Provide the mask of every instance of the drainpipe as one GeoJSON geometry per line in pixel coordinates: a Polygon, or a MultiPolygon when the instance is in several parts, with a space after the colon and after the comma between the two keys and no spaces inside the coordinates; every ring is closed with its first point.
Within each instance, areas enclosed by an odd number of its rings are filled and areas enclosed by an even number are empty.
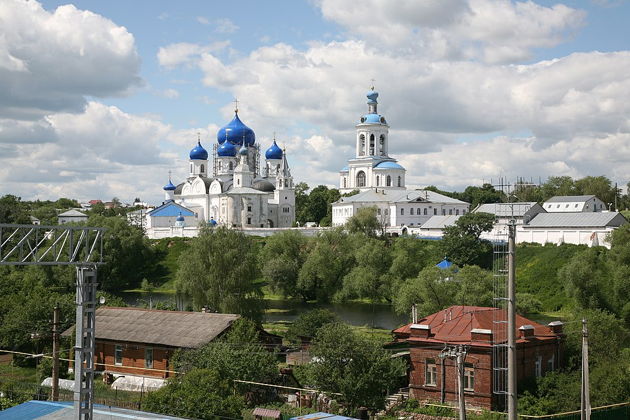
{"type": "Polygon", "coordinates": [[[445,369],[445,358],[441,358],[441,403],[444,404],[445,402],[445,382],[446,378],[445,369]]]}

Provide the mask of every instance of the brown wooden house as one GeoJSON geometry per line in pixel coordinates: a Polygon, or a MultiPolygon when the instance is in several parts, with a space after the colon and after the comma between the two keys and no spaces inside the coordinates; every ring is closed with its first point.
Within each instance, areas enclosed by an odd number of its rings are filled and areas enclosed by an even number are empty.
{"type": "MultiPolygon", "coordinates": [[[[501,328],[504,312],[493,308],[469,306],[453,306],[394,330],[396,342],[409,344],[410,362],[409,382],[410,394],[414,399],[437,401],[444,403],[454,403],[458,402],[457,383],[457,370],[455,360],[444,356],[443,350],[448,346],[465,346],[467,350],[464,368],[464,388],[466,403],[471,406],[489,409],[501,409],[501,399],[494,391],[502,385],[494,382],[499,377],[493,374],[494,358],[498,353],[493,351],[493,342],[505,342],[507,330],[501,328]]],[[[528,378],[541,376],[562,366],[564,336],[562,332],[562,323],[557,321],[546,325],[542,325],[521,316],[517,315],[516,323],[517,331],[517,376],[519,383],[528,378]]]]}
{"type": "MultiPolygon", "coordinates": [[[[96,370],[106,374],[139,376],[153,378],[167,378],[174,373],[169,359],[177,349],[193,349],[198,348],[225,334],[241,315],[197,312],[156,310],[128,307],[101,307],[96,310],[96,343],[95,354],[96,370]]],[[[65,331],[64,335],[71,335],[75,327],[65,331]]]]}

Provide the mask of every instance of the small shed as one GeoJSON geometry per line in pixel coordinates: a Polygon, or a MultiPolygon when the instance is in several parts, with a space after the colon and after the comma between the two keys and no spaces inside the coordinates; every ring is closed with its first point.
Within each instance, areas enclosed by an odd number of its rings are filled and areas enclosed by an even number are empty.
{"type": "Polygon", "coordinates": [[[276,419],[278,420],[282,418],[282,414],[281,414],[280,410],[270,409],[257,407],[253,411],[253,415],[256,420],[269,419],[276,419]]]}

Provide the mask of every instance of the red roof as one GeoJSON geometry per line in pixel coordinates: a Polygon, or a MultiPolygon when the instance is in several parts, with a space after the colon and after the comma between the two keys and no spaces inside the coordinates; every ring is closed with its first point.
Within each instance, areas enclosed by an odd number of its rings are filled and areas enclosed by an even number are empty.
{"type": "Polygon", "coordinates": [[[102,201],[100,200],[90,200],[89,203],[91,205],[96,205],[94,204],[102,203],[102,201]]]}
{"type": "MultiPolygon", "coordinates": [[[[501,330],[501,324],[493,321],[505,320],[505,312],[495,308],[471,306],[458,306],[450,307],[418,320],[417,324],[430,325],[430,338],[416,337],[411,337],[411,324],[400,327],[392,332],[400,339],[405,339],[410,342],[418,342],[472,344],[484,346],[491,345],[489,341],[472,340],[471,330],[476,329],[489,330],[493,332],[494,339],[498,341],[504,341],[506,332],[501,330]]],[[[516,329],[524,325],[531,325],[534,329],[533,338],[540,340],[554,339],[558,336],[551,331],[550,327],[537,323],[519,315],[516,315],[516,329]]],[[[526,339],[517,339],[517,342],[526,342],[526,339]]]]}

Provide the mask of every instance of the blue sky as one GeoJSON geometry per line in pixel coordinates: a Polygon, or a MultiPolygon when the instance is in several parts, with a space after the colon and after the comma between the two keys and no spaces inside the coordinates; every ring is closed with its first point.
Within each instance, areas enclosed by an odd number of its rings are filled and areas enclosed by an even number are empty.
{"type": "Polygon", "coordinates": [[[117,196],[127,202],[137,196],[157,204],[170,169],[176,182],[185,178],[187,154],[200,132],[202,143],[210,149],[217,129],[231,120],[234,98],[238,96],[241,119],[255,130],[263,151],[268,146],[274,133],[287,150],[295,180],[336,186],[339,170],[354,152],[354,126],[365,109],[365,93],[374,77],[379,96],[379,109],[390,122],[390,151],[406,168],[411,186],[437,185],[447,189],[460,189],[493,178],[605,175],[624,186],[630,179],[630,55],[626,45],[630,35],[630,2],[611,0],[555,1],[465,0],[387,0],[239,1],[232,2],[206,1],[41,1],[6,0],[0,6],[0,180],[6,193],[42,199],[70,196],[84,200],[117,196]]]}

